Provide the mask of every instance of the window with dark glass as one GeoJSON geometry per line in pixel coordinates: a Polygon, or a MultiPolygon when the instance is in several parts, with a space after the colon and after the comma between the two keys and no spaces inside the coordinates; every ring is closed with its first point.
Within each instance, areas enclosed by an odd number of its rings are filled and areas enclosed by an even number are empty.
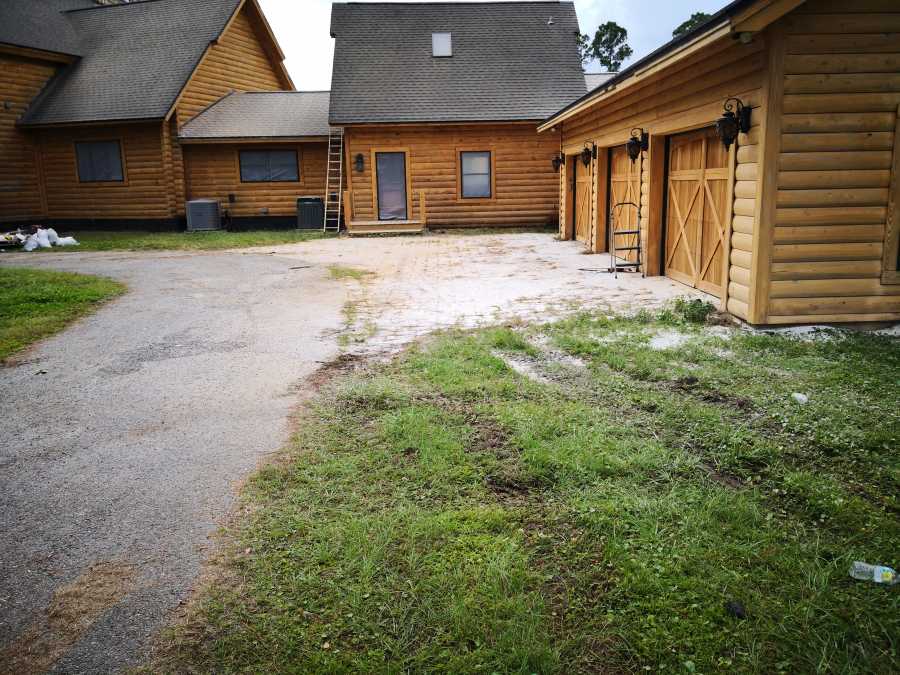
{"type": "Polygon", "coordinates": [[[119,140],[103,141],[77,142],[75,146],[79,182],[122,182],[124,178],[121,149],[119,140]]]}
{"type": "Polygon", "coordinates": [[[278,182],[299,181],[299,173],[297,152],[293,150],[245,150],[240,152],[240,173],[242,182],[278,182]]]}
{"type": "Polygon", "coordinates": [[[491,175],[491,153],[487,151],[465,151],[460,153],[461,169],[461,197],[466,198],[490,198],[492,186],[491,175]]]}

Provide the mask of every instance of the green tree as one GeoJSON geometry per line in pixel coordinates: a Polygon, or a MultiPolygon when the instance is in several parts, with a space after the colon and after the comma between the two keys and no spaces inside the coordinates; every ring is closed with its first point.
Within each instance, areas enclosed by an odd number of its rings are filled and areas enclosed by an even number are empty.
{"type": "Polygon", "coordinates": [[[588,34],[576,34],[576,41],[582,58],[582,62],[586,65],[589,61],[596,60],[610,72],[617,72],[624,61],[632,55],[633,50],[627,43],[627,30],[614,22],[610,21],[599,26],[592,39],[588,34]]]}
{"type": "Polygon", "coordinates": [[[672,33],[674,39],[688,33],[706,22],[712,15],[702,11],[693,13],[689,18],[678,26],[672,33]]]}

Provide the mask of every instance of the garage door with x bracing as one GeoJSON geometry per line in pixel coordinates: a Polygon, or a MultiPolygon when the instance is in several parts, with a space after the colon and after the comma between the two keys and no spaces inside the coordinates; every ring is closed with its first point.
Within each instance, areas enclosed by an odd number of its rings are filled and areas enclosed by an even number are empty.
{"type": "Polygon", "coordinates": [[[711,128],[671,137],[669,146],[667,189],[665,267],[667,276],[721,298],[725,281],[723,269],[727,220],[728,153],[711,128]]]}

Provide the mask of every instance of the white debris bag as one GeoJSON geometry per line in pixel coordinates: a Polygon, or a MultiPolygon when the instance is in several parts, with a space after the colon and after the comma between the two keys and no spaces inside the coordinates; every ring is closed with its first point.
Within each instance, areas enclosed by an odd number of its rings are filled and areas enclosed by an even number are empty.
{"type": "Polygon", "coordinates": [[[59,242],[59,237],[56,231],[52,228],[47,228],[45,231],[47,235],[49,241],[51,245],[55,245],[59,242]]]}
{"type": "Polygon", "coordinates": [[[49,236],[47,230],[39,228],[33,236],[37,239],[39,248],[51,248],[51,244],[49,236]]]}
{"type": "Polygon", "coordinates": [[[30,235],[25,241],[23,248],[24,251],[29,252],[33,251],[40,246],[38,239],[35,235],[30,235]]]}
{"type": "Polygon", "coordinates": [[[56,244],[58,246],[76,246],[80,244],[75,238],[71,236],[65,237],[58,237],[56,244]]]}

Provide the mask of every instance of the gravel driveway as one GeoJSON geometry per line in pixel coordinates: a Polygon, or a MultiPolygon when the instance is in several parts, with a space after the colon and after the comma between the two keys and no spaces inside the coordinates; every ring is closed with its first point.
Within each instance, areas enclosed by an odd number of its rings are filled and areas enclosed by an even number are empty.
{"type": "Polygon", "coordinates": [[[690,290],[666,279],[623,275],[617,280],[596,271],[606,263],[605,256],[585,256],[574,242],[556,242],[545,233],[326,240],[265,249],[204,253],[109,253],[3,254],[0,262],[112,276],[128,284],[130,292],[0,369],[0,415],[4,421],[0,454],[0,669],[69,672],[110,672],[140,662],[142,651],[173,609],[189,596],[217,525],[228,514],[241,479],[287,439],[289,415],[303,391],[303,380],[343,350],[384,352],[437,328],[518,318],[547,319],[581,308],[653,306],[690,290]],[[359,279],[331,279],[331,265],[360,267],[373,273],[359,279]]]}

